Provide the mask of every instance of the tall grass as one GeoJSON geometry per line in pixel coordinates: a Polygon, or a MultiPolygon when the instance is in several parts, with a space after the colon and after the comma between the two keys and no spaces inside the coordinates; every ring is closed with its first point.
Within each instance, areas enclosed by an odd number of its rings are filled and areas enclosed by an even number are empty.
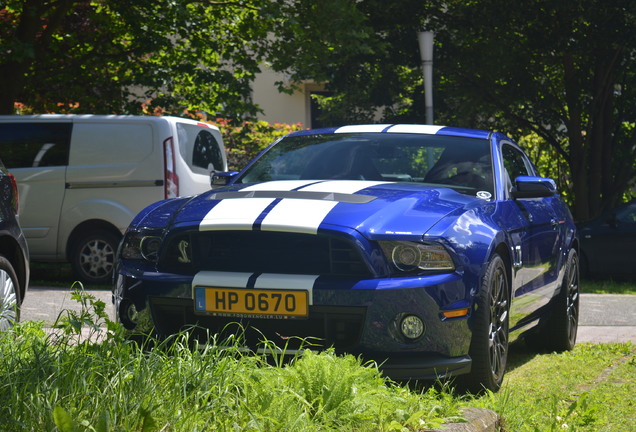
{"type": "Polygon", "coordinates": [[[167,340],[147,340],[145,345],[128,340],[120,326],[109,320],[102,302],[87,294],[77,292],[73,296],[84,305],[81,312],[66,311],[58,320],[53,332],[45,330],[42,323],[25,322],[0,335],[0,430],[13,431],[210,431],[318,431],[335,430],[368,431],[413,430],[428,427],[436,427],[459,414],[459,403],[446,394],[431,389],[421,393],[415,393],[386,380],[373,365],[364,365],[354,356],[338,356],[329,351],[320,353],[308,351],[281,367],[271,366],[264,357],[246,354],[240,348],[240,339],[220,342],[211,336],[209,343],[199,344],[185,332],[167,340]]]}

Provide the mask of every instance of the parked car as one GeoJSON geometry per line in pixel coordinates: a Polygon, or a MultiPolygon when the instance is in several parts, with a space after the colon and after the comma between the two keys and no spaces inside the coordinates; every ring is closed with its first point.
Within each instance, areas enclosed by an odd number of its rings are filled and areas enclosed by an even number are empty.
{"type": "Polygon", "coordinates": [[[499,389],[506,369],[509,341],[524,333],[528,342],[536,348],[567,351],[575,345],[578,320],[578,249],[575,225],[552,180],[540,177],[529,159],[511,139],[499,133],[437,126],[411,125],[360,125],[291,133],[271,146],[239,173],[215,174],[213,183],[228,185],[194,197],[161,201],[143,210],[131,223],[120,248],[114,292],[117,317],[130,330],[169,335],[193,324],[221,334],[238,331],[231,323],[241,324],[245,344],[258,351],[264,337],[290,354],[302,338],[316,350],[329,347],[376,361],[387,375],[397,380],[422,379],[456,375],[468,389],[499,389]]]}
{"type": "Polygon", "coordinates": [[[19,321],[20,307],[27,291],[29,280],[29,255],[26,241],[20,227],[17,215],[19,210],[18,191],[15,179],[7,170],[0,160],[0,188],[2,192],[0,196],[0,331],[12,327],[15,322],[19,321]]]}
{"type": "Polygon", "coordinates": [[[632,200],[608,212],[593,220],[579,226],[579,230],[581,249],[581,263],[583,276],[600,277],[607,277],[619,279],[636,279],[636,200],[632,200]]]}
{"type": "Polygon", "coordinates": [[[222,171],[227,169],[223,143],[219,130],[210,124],[180,118],[148,116],[52,115],[0,116],[0,148],[6,165],[16,177],[20,188],[21,224],[28,242],[33,261],[52,262],[70,262],[77,279],[88,284],[111,284],[116,249],[123,233],[136,214],[149,204],[166,198],[193,195],[210,189],[209,175],[214,170],[222,171]]]}

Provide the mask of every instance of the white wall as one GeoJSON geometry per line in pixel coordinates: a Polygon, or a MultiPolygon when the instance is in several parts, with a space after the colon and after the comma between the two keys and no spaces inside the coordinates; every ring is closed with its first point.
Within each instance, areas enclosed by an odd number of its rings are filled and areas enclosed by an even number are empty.
{"type": "Polygon", "coordinates": [[[259,120],[264,120],[270,123],[286,123],[291,124],[302,123],[305,128],[311,127],[310,105],[309,92],[322,90],[322,86],[311,83],[304,83],[299,85],[300,89],[291,95],[279,92],[275,83],[278,81],[286,81],[284,74],[277,73],[268,68],[263,67],[261,73],[257,75],[253,84],[252,91],[253,101],[265,112],[258,115],[259,120]]]}

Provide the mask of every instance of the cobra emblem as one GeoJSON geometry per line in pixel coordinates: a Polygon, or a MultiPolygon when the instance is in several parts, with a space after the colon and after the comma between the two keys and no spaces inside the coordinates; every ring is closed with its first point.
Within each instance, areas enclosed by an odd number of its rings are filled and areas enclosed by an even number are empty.
{"type": "Polygon", "coordinates": [[[184,240],[181,240],[178,244],[178,248],[180,255],[178,258],[178,262],[186,264],[191,262],[191,261],[188,255],[188,249],[189,245],[188,241],[184,240]]]}

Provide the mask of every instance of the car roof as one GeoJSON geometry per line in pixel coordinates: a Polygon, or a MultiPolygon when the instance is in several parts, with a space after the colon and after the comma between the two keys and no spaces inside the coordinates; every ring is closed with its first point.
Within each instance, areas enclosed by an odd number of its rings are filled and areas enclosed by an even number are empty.
{"type": "Polygon", "coordinates": [[[369,124],[365,125],[353,125],[338,127],[315,129],[306,130],[293,132],[287,136],[316,135],[350,133],[407,133],[437,135],[445,135],[466,137],[483,139],[487,139],[492,135],[490,131],[433,125],[404,124],[369,124]]]}

